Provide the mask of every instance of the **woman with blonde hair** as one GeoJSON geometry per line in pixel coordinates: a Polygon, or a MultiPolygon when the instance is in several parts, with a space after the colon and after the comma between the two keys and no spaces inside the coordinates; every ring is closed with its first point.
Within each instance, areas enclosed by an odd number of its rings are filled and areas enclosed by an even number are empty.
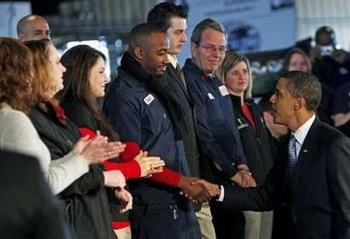
{"type": "MultiPolygon", "coordinates": [[[[245,155],[247,159],[247,164],[250,171],[258,186],[264,184],[266,178],[273,164],[274,158],[274,150],[271,137],[263,119],[261,110],[254,102],[252,98],[252,86],[253,82],[249,62],[247,58],[233,51],[228,51],[222,64],[218,71],[219,76],[224,82],[230,95],[232,101],[234,116],[240,135],[245,155]]],[[[272,217],[271,212],[250,212],[244,212],[246,223],[245,234],[247,239],[266,239],[271,237],[272,217]]]]}

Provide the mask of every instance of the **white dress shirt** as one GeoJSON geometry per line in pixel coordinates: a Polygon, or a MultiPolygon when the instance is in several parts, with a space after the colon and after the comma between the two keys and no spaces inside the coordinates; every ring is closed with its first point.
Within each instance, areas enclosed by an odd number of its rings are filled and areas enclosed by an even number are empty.
{"type": "Polygon", "coordinates": [[[293,133],[292,133],[296,139],[296,146],[297,158],[299,155],[299,153],[307,135],[315,119],[315,115],[314,115],[311,117],[302,125],[293,133]]]}

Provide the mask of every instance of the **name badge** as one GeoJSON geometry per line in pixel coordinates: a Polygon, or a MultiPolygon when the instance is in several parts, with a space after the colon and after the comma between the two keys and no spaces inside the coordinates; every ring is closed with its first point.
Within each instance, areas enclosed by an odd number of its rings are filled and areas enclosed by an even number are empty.
{"type": "Polygon", "coordinates": [[[143,99],[146,104],[148,105],[152,102],[153,102],[155,98],[152,94],[149,94],[143,99]]]}
{"type": "Polygon", "coordinates": [[[210,100],[214,100],[215,98],[209,91],[208,96],[210,100]]]}
{"type": "Polygon", "coordinates": [[[224,85],[222,85],[218,87],[219,90],[222,96],[230,95],[229,94],[229,93],[227,89],[224,85]]]}
{"type": "Polygon", "coordinates": [[[248,124],[244,122],[239,118],[237,120],[237,124],[238,130],[240,130],[244,128],[247,128],[248,126],[248,124]]]}

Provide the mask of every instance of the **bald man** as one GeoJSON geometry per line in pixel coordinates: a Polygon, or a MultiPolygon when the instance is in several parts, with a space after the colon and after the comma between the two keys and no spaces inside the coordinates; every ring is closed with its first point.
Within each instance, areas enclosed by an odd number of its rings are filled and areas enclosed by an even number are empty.
{"type": "Polygon", "coordinates": [[[25,16],[18,21],[17,26],[17,36],[19,40],[23,42],[32,40],[51,39],[50,34],[50,29],[48,23],[45,18],[42,17],[38,15],[34,15],[33,14],[25,16]]]}

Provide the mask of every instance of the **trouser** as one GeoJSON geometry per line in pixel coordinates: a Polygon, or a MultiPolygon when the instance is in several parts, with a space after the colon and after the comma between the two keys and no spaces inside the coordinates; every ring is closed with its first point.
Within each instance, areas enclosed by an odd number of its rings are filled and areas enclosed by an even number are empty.
{"type": "Polygon", "coordinates": [[[119,229],[114,229],[115,234],[116,234],[118,239],[129,239],[133,238],[131,236],[131,229],[129,225],[128,227],[126,227],[119,229]]]}
{"type": "Polygon", "coordinates": [[[261,212],[245,211],[244,214],[246,223],[245,230],[245,238],[248,239],[271,239],[272,230],[273,214],[272,212],[261,212]]]}
{"type": "Polygon", "coordinates": [[[216,239],[216,236],[214,226],[212,220],[212,215],[210,209],[209,203],[203,203],[200,210],[197,213],[196,211],[196,216],[200,227],[201,235],[202,239],[216,239]]]}

